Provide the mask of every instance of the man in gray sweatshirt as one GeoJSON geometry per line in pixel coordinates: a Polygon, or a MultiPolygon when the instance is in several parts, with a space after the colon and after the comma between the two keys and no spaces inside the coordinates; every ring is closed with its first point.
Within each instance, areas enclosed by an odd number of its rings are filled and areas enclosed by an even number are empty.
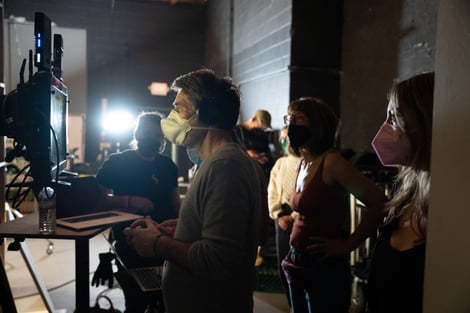
{"type": "Polygon", "coordinates": [[[158,224],[149,218],[139,220],[125,230],[128,242],[143,256],[159,255],[167,260],[163,274],[162,288],[167,313],[218,313],[222,312],[253,313],[253,291],[255,282],[254,267],[257,249],[267,221],[266,181],[259,167],[237,143],[232,142],[232,129],[235,125],[239,114],[240,100],[239,91],[229,78],[218,78],[211,70],[202,69],[180,76],[173,82],[172,87],[177,93],[172,111],[161,123],[164,136],[173,143],[197,150],[203,162],[187,192],[181,208],[179,218],[158,224]],[[176,231],[171,235],[173,227],[176,231]]]}

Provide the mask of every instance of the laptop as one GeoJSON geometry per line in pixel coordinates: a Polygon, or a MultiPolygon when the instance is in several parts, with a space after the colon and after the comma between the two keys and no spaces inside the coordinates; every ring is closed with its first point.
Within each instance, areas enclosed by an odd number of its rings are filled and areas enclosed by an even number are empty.
{"type": "Polygon", "coordinates": [[[143,292],[149,292],[161,290],[161,282],[163,266],[156,266],[152,267],[147,267],[127,269],[127,270],[137,283],[143,292]]]}
{"type": "Polygon", "coordinates": [[[128,268],[122,260],[121,260],[117,251],[112,243],[110,243],[111,250],[112,250],[117,260],[125,271],[127,271],[137,284],[142,292],[148,292],[161,291],[161,282],[162,276],[163,266],[152,266],[146,267],[128,268]]]}

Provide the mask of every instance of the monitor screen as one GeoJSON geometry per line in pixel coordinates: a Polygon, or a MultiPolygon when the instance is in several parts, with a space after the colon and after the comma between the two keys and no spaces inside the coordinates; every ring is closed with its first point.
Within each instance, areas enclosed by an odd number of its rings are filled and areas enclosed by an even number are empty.
{"type": "Polygon", "coordinates": [[[68,94],[66,86],[49,71],[45,71],[35,73],[32,79],[31,86],[31,101],[26,101],[30,117],[27,119],[30,131],[29,136],[30,137],[26,145],[29,150],[31,171],[34,180],[41,185],[46,185],[52,181],[57,181],[61,172],[66,168],[67,156],[67,128],[68,94]]]}
{"type": "Polygon", "coordinates": [[[68,118],[67,93],[67,89],[64,84],[59,81],[55,76],[52,76],[51,83],[50,115],[50,125],[51,129],[50,136],[50,148],[51,174],[52,178],[57,177],[57,169],[59,174],[66,168],[67,159],[67,155],[68,129],[67,125],[68,118]]]}

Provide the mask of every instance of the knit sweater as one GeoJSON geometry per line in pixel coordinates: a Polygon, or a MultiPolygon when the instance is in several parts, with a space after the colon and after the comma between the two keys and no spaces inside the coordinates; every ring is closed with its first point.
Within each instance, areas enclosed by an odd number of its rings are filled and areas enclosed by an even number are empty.
{"type": "Polygon", "coordinates": [[[162,286],[167,313],[218,313],[222,312],[239,313],[249,313],[253,312],[254,267],[259,235],[259,229],[261,213],[261,184],[254,162],[241,148],[238,144],[226,144],[203,162],[194,180],[189,188],[181,208],[179,220],[174,236],[177,240],[192,243],[188,253],[189,267],[182,267],[169,260],[164,269],[162,286]]]}
{"type": "Polygon", "coordinates": [[[285,203],[290,204],[290,196],[294,189],[297,173],[297,168],[301,158],[294,155],[289,154],[278,159],[272,169],[270,175],[268,187],[268,206],[271,219],[278,219],[278,214],[282,212],[282,204],[285,203]]]}

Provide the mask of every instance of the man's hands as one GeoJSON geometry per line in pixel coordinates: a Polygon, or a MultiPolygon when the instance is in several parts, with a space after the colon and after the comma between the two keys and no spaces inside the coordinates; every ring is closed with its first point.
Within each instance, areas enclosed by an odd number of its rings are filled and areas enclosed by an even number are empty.
{"type": "Polygon", "coordinates": [[[127,243],[134,248],[139,255],[146,257],[150,257],[154,256],[154,248],[156,237],[163,233],[160,229],[159,224],[154,221],[149,217],[145,217],[147,218],[137,220],[124,230],[124,235],[125,233],[127,243]]]}
{"type": "Polygon", "coordinates": [[[129,196],[129,206],[127,210],[128,212],[138,214],[148,214],[154,210],[154,207],[152,201],[144,197],[136,196],[129,196]]]}
{"type": "Polygon", "coordinates": [[[117,195],[107,194],[103,199],[103,205],[110,209],[114,209],[136,214],[144,215],[149,214],[154,210],[153,202],[150,200],[144,197],[129,195],[117,195]]]}
{"type": "Polygon", "coordinates": [[[278,218],[278,224],[281,229],[285,231],[292,227],[294,220],[294,218],[290,215],[285,215],[278,218]]]}

